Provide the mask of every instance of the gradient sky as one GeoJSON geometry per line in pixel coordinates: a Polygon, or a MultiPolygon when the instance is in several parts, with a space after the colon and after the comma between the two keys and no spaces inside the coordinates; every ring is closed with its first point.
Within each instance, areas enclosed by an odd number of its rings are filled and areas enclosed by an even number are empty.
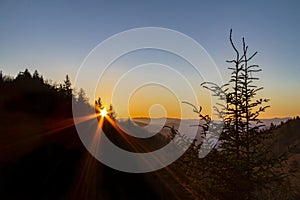
{"type": "MultiPolygon", "coordinates": [[[[234,40],[239,44],[244,35],[251,51],[259,51],[254,62],[260,65],[263,70],[259,75],[260,79],[259,84],[265,88],[261,95],[271,99],[271,108],[261,116],[265,118],[293,116],[300,114],[300,91],[298,87],[300,82],[299,52],[300,41],[299,37],[300,27],[300,1],[184,1],[61,1],[56,0],[48,1],[16,1],[10,0],[6,1],[0,0],[0,69],[5,74],[13,76],[27,68],[31,70],[37,69],[44,77],[61,83],[66,74],[70,75],[72,81],[74,81],[78,68],[91,50],[101,42],[112,35],[132,28],[152,26],[170,28],[181,32],[193,38],[205,48],[215,62],[222,74],[224,81],[228,80],[229,76],[225,60],[234,58],[234,53],[229,44],[228,38],[230,27],[233,31],[234,40]]],[[[83,88],[90,94],[89,88],[83,88]]],[[[136,98],[142,95],[136,94],[136,98]]]]}

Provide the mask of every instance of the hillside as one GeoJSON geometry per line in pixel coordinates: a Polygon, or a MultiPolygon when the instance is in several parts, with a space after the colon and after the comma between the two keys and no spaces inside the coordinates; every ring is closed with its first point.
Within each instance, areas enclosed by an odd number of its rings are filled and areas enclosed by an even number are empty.
{"type": "MultiPolygon", "coordinates": [[[[32,75],[26,70],[20,73],[16,78],[2,77],[0,81],[0,92],[4,95],[0,95],[0,199],[7,199],[171,199],[193,199],[181,184],[181,180],[172,176],[173,171],[168,168],[151,173],[141,174],[132,174],[118,171],[106,166],[98,161],[85,149],[78,136],[72,116],[71,102],[72,98],[81,106],[86,105],[83,97],[73,95],[67,78],[63,84],[53,85],[48,83],[37,73],[32,75]]],[[[105,120],[103,128],[109,139],[118,146],[129,151],[148,152],[159,148],[168,142],[165,138],[159,135],[143,140],[139,140],[130,136],[121,137],[119,132],[105,120]]]]}
{"type": "Polygon", "coordinates": [[[275,135],[275,140],[273,146],[273,151],[278,154],[284,153],[288,154],[288,159],[285,164],[286,171],[288,172],[290,179],[292,188],[295,196],[298,198],[300,197],[300,120],[297,116],[297,118],[288,120],[286,123],[282,123],[279,125],[271,128],[275,135]]]}
{"type": "MultiPolygon", "coordinates": [[[[33,75],[26,71],[21,73],[15,78],[4,77],[0,82],[0,111],[0,199],[7,199],[142,199],[233,199],[229,196],[223,196],[228,192],[227,188],[221,189],[214,185],[211,175],[222,180],[227,174],[221,171],[221,167],[215,168],[217,163],[225,164],[229,161],[221,157],[224,152],[214,149],[204,158],[199,159],[198,154],[199,145],[194,142],[181,157],[167,167],[154,172],[139,174],[133,174],[117,171],[97,161],[84,147],[77,133],[72,115],[71,101],[75,101],[75,105],[93,109],[85,101],[85,97],[74,93],[71,88],[71,83],[66,79],[63,84],[50,84],[37,73],[33,75]],[[217,174],[205,174],[210,169],[214,169],[217,174]]],[[[144,153],[154,151],[169,143],[173,131],[179,128],[180,119],[151,119],[151,124],[148,118],[118,121],[120,128],[115,128],[110,121],[104,120],[103,129],[108,138],[116,145],[128,151],[144,153]],[[152,137],[142,139],[125,134],[127,129],[132,130],[138,134],[148,134],[152,137]],[[160,129],[162,121],[167,128],[160,129]]],[[[269,120],[270,129],[260,130],[274,133],[275,139],[267,142],[272,145],[273,152],[278,155],[284,153],[288,154],[288,159],[284,166],[287,175],[290,179],[293,195],[287,194],[295,199],[300,199],[300,175],[299,171],[300,159],[300,120],[298,118],[284,122],[284,119],[269,120]]],[[[180,133],[188,137],[198,130],[196,125],[199,120],[182,120],[180,133]]],[[[184,142],[185,137],[179,137],[179,142],[184,142]]],[[[195,138],[200,139],[199,131],[195,138]]]]}

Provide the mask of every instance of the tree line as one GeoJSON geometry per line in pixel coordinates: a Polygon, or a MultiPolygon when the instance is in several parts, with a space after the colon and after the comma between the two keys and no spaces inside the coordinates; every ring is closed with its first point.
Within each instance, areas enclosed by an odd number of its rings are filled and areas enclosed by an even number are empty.
{"type": "MultiPolygon", "coordinates": [[[[185,154],[180,159],[170,166],[172,170],[182,172],[187,183],[185,187],[199,194],[199,198],[214,199],[297,199],[298,195],[293,193],[288,171],[284,167],[288,156],[287,152],[274,151],[275,133],[275,128],[273,124],[269,129],[262,129],[263,125],[259,118],[260,114],[268,108],[269,99],[256,97],[264,89],[256,84],[257,79],[256,74],[262,71],[258,64],[252,64],[257,52],[250,54],[248,46],[242,37],[242,45],[240,49],[236,46],[233,40],[232,32],[230,30],[229,41],[234,53],[234,58],[226,62],[230,65],[231,77],[225,85],[218,85],[212,82],[201,83],[203,87],[209,90],[224,103],[216,105],[215,110],[217,115],[223,120],[222,129],[209,116],[202,113],[202,107],[198,108],[186,102],[191,105],[201,121],[202,139],[189,141],[185,136],[173,127],[165,126],[170,129],[170,141],[177,135],[181,135],[175,143],[190,145],[185,154]],[[220,135],[218,143],[214,143],[216,131],[220,135]],[[206,151],[211,151],[205,157],[199,158],[206,151]]],[[[59,118],[72,117],[72,100],[76,105],[87,106],[97,111],[104,108],[100,98],[95,101],[94,109],[90,105],[83,89],[77,91],[73,89],[68,74],[62,84],[46,80],[35,70],[32,75],[27,68],[14,78],[0,74],[0,100],[1,110],[7,112],[26,112],[38,116],[59,118]]],[[[111,105],[108,110],[109,117],[116,118],[111,105]]],[[[296,143],[294,149],[299,148],[296,143]]],[[[292,169],[297,171],[296,166],[292,169]]]]}
{"type": "Polygon", "coordinates": [[[36,69],[32,75],[29,70],[25,69],[24,71],[18,73],[18,74],[15,78],[8,76],[2,74],[2,71],[0,71],[0,89],[1,95],[0,99],[1,103],[1,110],[8,112],[25,112],[36,115],[43,115],[43,117],[55,117],[59,118],[70,117],[72,116],[72,100],[77,104],[88,105],[88,100],[86,96],[85,91],[81,88],[77,91],[73,89],[70,79],[68,75],[66,75],[65,80],[61,83],[54,83],[50,80],[45,80],[42,75],[41,76],[36,69]]]}

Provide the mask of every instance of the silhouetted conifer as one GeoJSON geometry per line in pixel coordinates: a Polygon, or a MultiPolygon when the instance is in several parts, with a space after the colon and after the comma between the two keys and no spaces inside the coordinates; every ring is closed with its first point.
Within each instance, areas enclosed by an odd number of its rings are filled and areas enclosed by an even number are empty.
{"type": "Polygon", "coordinates": [[[226,105],[221,114],[225,111],[224,124],[224,128],[220,138],[220,147],[221,151],[216,153],[219,158],[214,157],[215,168],[208,168],[213,179],[214,184],[213,188],[222,196],[219,197],[231,199],[233,198],[250,199],[271,196],[278,198],[278,195],[284,198],[286,193],[277,187],[287,184],[281,165],[286,158],[285,155],[275,155],[272,151],[270,141],[273,137],[271,132],[265,132],[260,130],[261,126],[261,122],[258,117],[268,107],[262,104],[270,100],[256,97],[258,91],[262,90],[262,87],[257,87],[253,82],[259,79],[253,76],[254,73],[261,71],[258,65],[249,64],[249,62],[258,52],[248,55],[248,48],[243,37],[242,42],[242,52],[237,49],[232,40],[232,31],[230,31],[230,43],[235,52],[236,58],[226,62],[231,63],[235,66],[229,68],[232,72],[228,84],[221,86],[208,82],[201,84],[206,88],[210,90],[216,95],[222,94],[222,98],[226,101],[226,105]]]}
{"type": "Polygon", "coordinates": [[[72,93],[71,82],[68,75],[66,75],[66,79],[64,81],[64,85],[63,83],[62,87],[65,92],[67,96],[72,96],[72,93]]]}

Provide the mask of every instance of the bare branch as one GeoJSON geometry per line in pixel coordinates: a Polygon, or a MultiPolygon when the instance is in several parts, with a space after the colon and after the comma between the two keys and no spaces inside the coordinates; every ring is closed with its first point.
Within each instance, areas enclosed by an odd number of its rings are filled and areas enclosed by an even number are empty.
{"type": "Polygon", "coordinates": [[[231,45],[236,53],[237,56],[236,61],[240,60],[239,59],[239,53],[233,42],[232,37],[232,28],[230,31],[230,39],[229,37],[231,45]]]}

